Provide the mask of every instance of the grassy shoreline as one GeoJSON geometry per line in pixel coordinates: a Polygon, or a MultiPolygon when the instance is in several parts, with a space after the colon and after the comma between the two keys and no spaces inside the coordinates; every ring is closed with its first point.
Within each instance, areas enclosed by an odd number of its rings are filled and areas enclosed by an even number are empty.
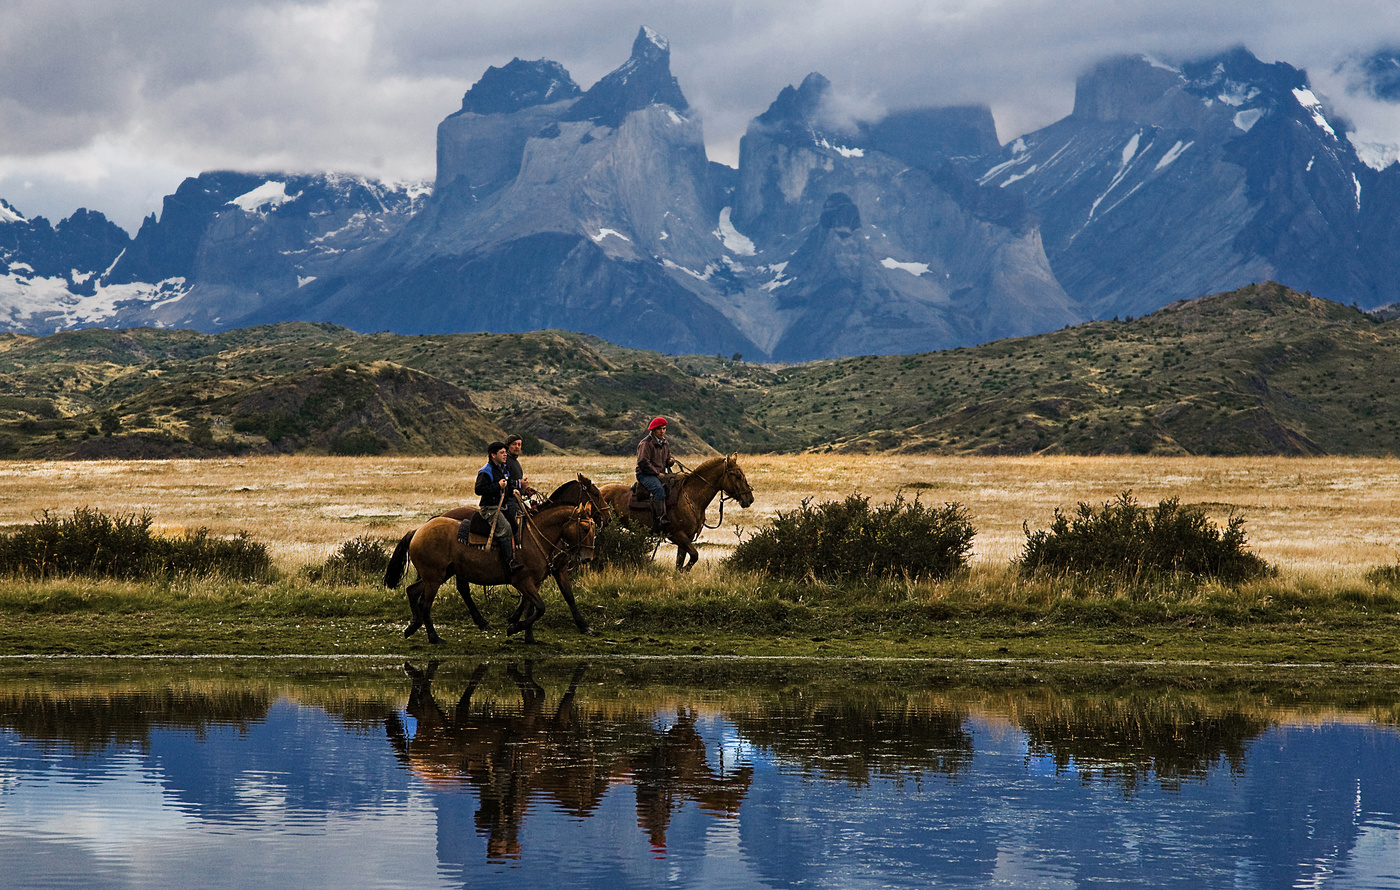
{"type": "Polygon", "coordinates": [[[586,573],[575,581],[576,595],[595,636],[580,635],[551,581],[545,587],[548,614],[536,626],[537,645],[504,635],[504,618],[516,602],[513,589],[473,589],[492,629],[478,631],[450,583],[438,596],[434,616],[445,642],[434,647],[420,634],[406,641],[401,632],[409,616],[403,592],[371,583],[349,586],[320,585],[289,578],[265,582],[182,579],[160,583],[133,583],[77,578],[0,582],[0,655],[375,655],[407,658],[510,655],[528,658],[679,655],[749,657],[885,658],[1288,665],[1400,665],[1400,589],[1362,584],[1325,588],[1305,578],[1276,578],[1236,587],[1216,586],[1099,587],[1073,578],[1024,580],[1007,568],[979,567],[950,582],[918,584],[894,581],[857,587],[773,581],[711,567],[682,577],[660,566],[646,571],[586,573]]]}

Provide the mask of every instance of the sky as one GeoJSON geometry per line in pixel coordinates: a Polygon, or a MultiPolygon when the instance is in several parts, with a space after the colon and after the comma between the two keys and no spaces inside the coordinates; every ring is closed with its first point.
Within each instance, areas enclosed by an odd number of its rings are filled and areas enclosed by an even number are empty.
{"type": "Polygon", "coordinates": [[[1185,61],[1243,45],[1265,61],[1282,61],[1306,70],[1331,114],[1350,120],[1359,141],[1400,144],[1400,104],[1381,102],[1356,88],[1357,59],[1400,46],[1400,3],[1395,0],[824,0],[163,0],[0,0],[0,195],[25,215],[60,220],[80,207],[100,211],[132,233],[186,177],[214,169],[299,172],[336,171],[392,180],[432,180],[436,127],[489,66],[545,57],[563,64],[584,90],[626,60],[639,27],[647,25],[669,39],[672,71],[703,126],[711,160],[737,165],[739,137],[781,90],[817,70],[830,79],[842,112],[870,121],[899,108],[974,103],[990,105],[1003,142],[1062,118],[1072,110],[1075,78],[1103,57],[1143,52],[1165,61],[1185,61]]]}

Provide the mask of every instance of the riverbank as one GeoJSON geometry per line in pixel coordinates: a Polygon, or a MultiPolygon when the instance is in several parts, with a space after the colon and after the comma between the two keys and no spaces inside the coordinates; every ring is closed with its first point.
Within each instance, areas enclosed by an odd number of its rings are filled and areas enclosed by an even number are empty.
{"type": "Polygon", "coordinates": [[[936,584],[889,582],[860,587],[770,581],[710,567],[682,577],[659,567],[641,572],[586,572],[576,579],[575,593],[593,635],[579,633],[551,580],[543,591],[549,611],[535,627],[536,645],[504,633],[505,617],[517,603],[513,589],[474,588],[474,597],[493,628],[478,630],[451,584],[439,593],[433,615],[444,642],[433,647],[420,632],[407,641],[401,634],[409,613],[403,593],[374,584],[335,586],[285,579],[262,583],[196,580],[143,584],[77,579],[0,583],[0,655],[364,655],[402,657],[564,657],[690,655],[721,656],[1163,662],[1230,664],[1400,665],[1400,590],[1364,583],[1326,590],[1305,578],[1275,578],[1234,588],[1218,586],[1099,587],[1071,579],[1023,580],[1008,568],[979,567],[955,580],[936,584]]]}

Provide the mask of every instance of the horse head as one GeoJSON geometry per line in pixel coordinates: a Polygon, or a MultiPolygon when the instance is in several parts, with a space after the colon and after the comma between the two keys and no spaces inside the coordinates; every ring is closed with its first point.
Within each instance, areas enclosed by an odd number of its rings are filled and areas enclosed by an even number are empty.
{"type": "Polygon", "coordinates": [[[594,555],[596,532],[599,522],[595,517],[599,514],[589,498],[583,501],[576,507],[570,522],[565,531],[565,537],[569,539],[568,548],[575,553],[575,557],[579,563],[590,561],[594,555]]]}
{"type": "Polygon", "coordinates": [[[576,473],[576,481],[581,494],[580,502],[588,503],[592,509],[594,521],[600,526],[606,525],[611,512],[608,508],[606,500],[597,485],[581,473],[576,473]]]}
{"type": "Polygon", "coordinates": [[[754,499],[753,491],[744,473],[737,460],[737,453],[728,456],[724,463],[724,472],[719,483],[720,489],[728,496],[738,501],[741,507],[746,508],[750,507],[754,499]]]}

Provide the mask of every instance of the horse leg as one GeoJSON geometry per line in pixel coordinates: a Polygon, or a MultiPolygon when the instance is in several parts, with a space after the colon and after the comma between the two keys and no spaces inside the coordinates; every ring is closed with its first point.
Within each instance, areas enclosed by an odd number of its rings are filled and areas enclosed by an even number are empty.
{"type": "Polygon", "coordinates": [[[458,591],[468,608],[473,621],[479,629],[487,631],[490,627],[489,622],[483,617],[475,603],[470,591],[470,584],[461,573],[456,573],[456,582],[458,591]]]}
{"type": "Polygon", "coordinates": [[[545,614],[545,605],[539,593],[537,584],[525,573],[520,573],[518,582],[513,582],[521,594],[523,602],[527,602],[527,607],[521,618],[507,627],[507,636],[524,630],[526,643],[533,643],[533,624],[545,614]]]}
{"type": "Polygon", "coordinates": [[[690,538],[674,534],[670,539],[677,547],[677,560],[676,564],[677,570],[682,572],[689,571],[698,561],[699,554],[690,538]]]}
{"type": "Polygon", "coordinates": [[[408,586],[406,593],[411,612],[411,620],[402,633],[406,639],[411,637],[423,624],[421,612],[421,590],[424,583],[421,579],[408,586]]]}
{"type": "Polygon", "coordinates": [[[593,631],[581,614],[575,600],[571,586],[571,578],[567,569],[561,569],[554,573],[555,580],[571,612],[574,621],[580,632],[586,635],[594,635],[593,631]]]}
{"type": "Polygon", "coordinates": [[[431,617],[431,608],[441,582],[426,584],[421,598],[420,615],[430,643],[436,645],[444,642],[436,630],[431,617]]]}

